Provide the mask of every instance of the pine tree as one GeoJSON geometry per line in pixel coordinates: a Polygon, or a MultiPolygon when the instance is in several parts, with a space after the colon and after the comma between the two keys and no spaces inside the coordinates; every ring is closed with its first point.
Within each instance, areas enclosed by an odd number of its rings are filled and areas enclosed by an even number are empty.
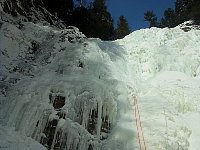
{"type": "Polygon", "coordinates": [[[107,10],[106,4],[106,0],[94,0],[93,5],[93,9],[98,12],[102,11],[106,12],[107,10]]]}
{"type": "Polygon", "coordinates": [[[86,5],[79,7],[75,8],[73,14],[73,22],[72,24],[80,29],[80,31],[84,33],[87,37],[90,37],[99,38],[103,40],[111,40],[113,36],[114,30],[113,20],[110,13],[108,11],[106,5],[106,0],[94,0],[94,1],[90,7],[85,7],[86,5]]]}
{"type": "Polygon", "coordinates": [[[131,30],[128,24],[128,22],[124,16],[120,16],[117,24],[117,29],[115,30],[116,38],[119,39],[123,38],[127,35],[131,33],[131,30]]]}
{"type": "Polygon", "coordinates": [[[189,14],[190,14],[192,7],[192,0],[176,0],[175,5],[175,10],[177,21],[177,25],[184,22],[185,21],[191,20],[190,19],[189,14]]]}
{"type": "Polygon", "coordinates": [[[103,40],[111,40],[114,32],[114,27],[113,20],[110,13],[108,12],[106,4],[106,0],[94,0],[93,5],[91,6],[93,6],[90,13],[91,13],[91,21],[89,26],[90,34],[93,37],[97,37],[102,39],[103,40]]]}
{"type": "Polygon", "coordinates": [[[169,8],[168,9],[164,11],[164,15],[161,21],[157,21],[156,15],[152,12],[154,11],[147,11],[144,15],[145,21],[148,21],[150,24],[150,26],[157,26],[162,28],[165,27],[174,27],[184,22],[189,20],[193,20],[194,22],[199,24],[200,22],[200,1],[198,0],[176,0],[175,5],[175,9],[169,8]]]}
{"type": "Polygon", "coordinates": [[[149,26],[152,27],[157,27],[158,25],[157,18],[154,12],[152,11],[147,11],[144,13],[144,17],[145,21],[148,21],[149,22],[149,26]]]}
{"type": "Polygon", "coordinates": [[[58,0],[54,1],[50,0],[43,0],[43,2],[47,9],[49,11],[53,14],[57,14],[58,17],[62,20],[66,22],[67,22],[67,21],[72,14],[74,6],[73,0],[58,0]]]}
{"type": "Polygon", "coordinates": [[[91,4],[91,0],[76,0],[74,1],[78,2],[78,7],[85,7],[85,9],[90,2],[91,4]]]}
{"type": "Polygon", "coordinates": [[[189,17],[197,23],[199,24],[200,22],[200,1],[198,0],[193,0],[192,5],[191,11],[189,15],[189,17]]]}
{"type": "Polygon", "coordinates": [[[159,27],[171,27],[169,28],[177,26],[178,22],[175,11],[173,9],[169,8],[166,10],[165,10],[164,14],[164,18],[161,19],[161,22],[159,27]]]}
{"type": "Polygon", "coordinates": [[[91,37],[90,34],[90,30],[91,18],[90,13],[88,9],[84,7],[78,7],[74,9],[72,19],[71,21],[73,26],[74,26],[78,27],[80,31],[84,33],[87,37],[91,37]]]}

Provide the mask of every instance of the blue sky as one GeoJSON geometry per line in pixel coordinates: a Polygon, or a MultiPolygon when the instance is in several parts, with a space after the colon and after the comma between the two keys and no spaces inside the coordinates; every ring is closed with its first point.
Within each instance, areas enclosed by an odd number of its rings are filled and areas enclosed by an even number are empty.
{"type": "Polygon", "coordinates": [[[127,19],[132,30],[135,30],[148,27],[148,23],[144,21],[144,12],[148,10],[153,10],[156,14],[158,18],[161,18],[163,15],[164,10],[165,10],[170,7],[173,8],[174,8],[174,6],[175,0],[107,0],[107,4],[109,12],[111,13],[113,18],[114,18],[115,22],[117,21],[119,16],[124,15],[127,19]]]}

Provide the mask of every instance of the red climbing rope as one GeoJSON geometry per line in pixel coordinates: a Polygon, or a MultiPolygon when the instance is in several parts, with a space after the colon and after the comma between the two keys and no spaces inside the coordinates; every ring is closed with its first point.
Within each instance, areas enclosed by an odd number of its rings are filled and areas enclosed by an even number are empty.
{"type": "Polygon", "coordinates": [[[138,140],[140,148],[140,150],[147,150],[146,145],[146,143],[144,137],[142,126],[140,115],[140,113],[138,105],[138,100],[136,96],[133,97],[134,101],[134,103],[135,109],[134,107],[135,112],[134,110],[135,114],[136,124],[137,130],[138,140]]]}
{"type": "MultiPolygon", "coordinates": [[[[140,148],[140,150],[142,150],[142,148],[140,138],[139,130],[137,118],[136,116],[138,115],[136,115],[137,113],[135,108],[135,114],[136,122],[137,132],[138,140],[140,148]]],[[[135,102],[134,100],[134,104],[135,106],[135,102]]]]}

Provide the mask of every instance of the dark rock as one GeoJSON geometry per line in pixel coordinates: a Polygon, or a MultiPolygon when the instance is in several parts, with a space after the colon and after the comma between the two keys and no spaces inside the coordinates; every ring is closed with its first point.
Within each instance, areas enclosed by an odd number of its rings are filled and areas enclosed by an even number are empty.
{"type": "Polygon", "coordinates": [[[78,67],[83,68],[84,67],[83,62],[79,61],[78,67]]]}
{"type": "Polygon", "coordinates": [[[47,122],[47,123],[43,132],[46,136],[46,137],[41,139],[40,143],[45,146],[46,145],[48,149],[52,149],[51,148],[53,141],[55,133],[56,127],[58,122],[59,121],[55,119],[52,121],[47,122]]]}
{"type": "Polygon", "coordinates": [[[93,150],[93,148],[91,144],[90,144],[88,148],[88,150],[93,150]]]}
{"type": "Polygon", "coordinates": [[[65,104],[65,97],[63,96],[58,96],[60,95],[56,96],[53,103],[53,107],[56,109],[58,109],[62,108],[65,104]]]}
{"type": "Polygon", "coordinates": [[[88,121],[88,124],[87,129],[89,133],[93,135],[96,134],[96,128],[98,116],[98,111],[96,110],[92,110],[92,113],[88,121]]]}

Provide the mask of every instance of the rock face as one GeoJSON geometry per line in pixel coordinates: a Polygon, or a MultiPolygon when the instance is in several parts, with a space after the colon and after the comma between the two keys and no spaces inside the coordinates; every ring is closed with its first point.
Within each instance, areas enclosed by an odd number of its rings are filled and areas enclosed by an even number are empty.
{"type": "Polygon", "coordinates": [[[198,30],[200,30],[200,22],[190,21],[186,21],[188,22],[185,22],[179,25],[182,30],[186,32],[187,32],[193,29],[198,30]]]}
{"type": "Polygon", "coordinates": [[[58,18],[47,11],[44,4],[42,0],[1,0],[0,3],[1,6],[3,11],[6,13],[11,15],[16,19],[18,18],[19,21],[28,21],[36,23],[50,24],[60,28],[64,28],[65,27],[58,18]]]}

